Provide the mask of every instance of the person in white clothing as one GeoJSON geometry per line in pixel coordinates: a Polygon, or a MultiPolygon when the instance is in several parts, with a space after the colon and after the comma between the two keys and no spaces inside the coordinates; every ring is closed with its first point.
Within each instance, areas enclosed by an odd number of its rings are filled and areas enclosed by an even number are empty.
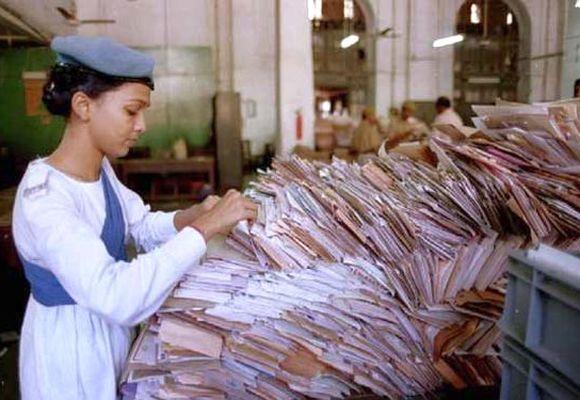
{"type": "Polygon", "coordinates": [[[452,125],[458,128],[464,127],[463,121],[459,115],[451,106],[451,101],[446,97],[442,96],[437,99],[435,105],[437,115],[434,120],[433,125],[441,124],[452,125]]]}
{"type": "Polygon", "coordinates": [[[175,284],[190,267],[194,267],[205,253],[207,241],[217,233],[227,230],[240,221],[256,219],[257,206],[236,191],[230,191],[222,198],[213,197],[188,209],[169,213],[151,212],[138,195],[127,188],[117,179],[108,159],[125,156],[145,130],[144,111],[149,105],[154,63],[152,58],[108,39],[73,36],[55,38],[51,46],[57,54],[57,63],[52,69],[43,93],[43,102],[51,114],[65,117],[66,125],[60,144],[53,153],[30,163],[17,191],[13,216],[14,241],[32,289],[21,333],[19,372],[21,396],[22,400],[110,400],[118,398],[118,381],[131,344],[133,326],[145,320],[159,308],[175,284]],[[130,262],[125,253],[125,243],[130,239],[143,252],[130,262]]]}

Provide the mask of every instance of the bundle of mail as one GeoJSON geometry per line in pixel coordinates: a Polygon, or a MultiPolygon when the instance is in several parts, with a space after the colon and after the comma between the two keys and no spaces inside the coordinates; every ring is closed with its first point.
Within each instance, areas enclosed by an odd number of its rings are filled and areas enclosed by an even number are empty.
{"type": "Polygon", "coordinates": [[[191,269],[134,345],[124,378],[123,391],[136,399],[246,399],[343,398],[368,392],[391,398],[430,394],[446,383],[456,388],[497,384],[501,367],[498,352],[499,333],[496,323],[502,311],[505,291],[504,271],[510,251],[544,242],[572,252],[580,249],[580,127],[577,102],[532,106],[478,107],[475,123],[479,131],[468,138],[451,126],[442,127],[428,145],[438,160],[436,167],[397,155],[374,159],[363,166],[336,160],[330,165],[307,162],[297,158],[274,161],[273,169],[263,174],[247,194],[261,205],[257,222],[238,225],[228,239],[229,251],[211,256],[201,265],[191,269]]]}

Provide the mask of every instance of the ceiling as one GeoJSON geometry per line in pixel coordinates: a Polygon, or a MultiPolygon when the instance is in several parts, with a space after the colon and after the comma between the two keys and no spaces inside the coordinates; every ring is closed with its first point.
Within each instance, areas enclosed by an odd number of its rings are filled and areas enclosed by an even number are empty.
{"type": "Polygon", "coordinates": [[[43,45],[48,43],[53,36],[70,34],[74,33],[76,28],[63,18],[56,8],[61,7],[74,12],[76,9],[75,0],[0,0],[0,47],[7,47],[23,45],[43,45]]]}

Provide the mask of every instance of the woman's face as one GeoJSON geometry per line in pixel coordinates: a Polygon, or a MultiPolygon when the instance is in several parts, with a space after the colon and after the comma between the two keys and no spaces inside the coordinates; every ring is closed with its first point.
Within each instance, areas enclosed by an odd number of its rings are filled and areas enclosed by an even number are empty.
{"type": "Polygon", "coordinates": [[[98,149],[108,156],[115,158],[125,156],[134,145],[146,129],[144,112],[150,105],[150,90],[146,85],[139,83],[125,83],[115,89],[105,92],[96,99],[91,101],[91,112],[89,124],[89,131],[94,144],[98,149]]]}

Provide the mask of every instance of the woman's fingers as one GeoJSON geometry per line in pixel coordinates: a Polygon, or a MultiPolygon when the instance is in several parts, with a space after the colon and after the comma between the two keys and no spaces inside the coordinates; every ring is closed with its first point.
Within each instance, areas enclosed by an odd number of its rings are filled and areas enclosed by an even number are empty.
{"type": "Polygon", "coordinates": [[[243,217],[242,220],[248,220],[248,219],[253,221],[254,220],[257,218],[257,210],[247,209],[245,209],[243,213],[243,217]]]}
{"type": "Polygon", "coordinates": [[[244,198],[244,207],[251,210],[258,210],[258,204],[257,204],[250,200],[246,198],[244,198]]]}
{"type": "Polygon", "coordinates": [[[220,197],[215,195],[211,195],[207,197],[206,198],[202,203],[203,208],[206,210],[212,209],[219,201],[220,199],[220,197]]]}
{"type": "Polygon", "coordinates": [[[204,201],[204,205],[215,203],[196,223],[194,227],[198,227],[202,230],[208,227],[206,234],[206,239],[219,232],[225,234],[229,233],[236,224],[244,220],[255,221],[258,213],[258,205],[246,197],[236,190],[231,189],[221,198],[215,197],[209,197],[204,201]]]}
{"type": "Polygon", "coordinates": [[[241,195],[240,192],[234,189],[229,189],[224,196],[224,198],[227,197],[229,198],[239,196],[237,195],[241,195]]]}

